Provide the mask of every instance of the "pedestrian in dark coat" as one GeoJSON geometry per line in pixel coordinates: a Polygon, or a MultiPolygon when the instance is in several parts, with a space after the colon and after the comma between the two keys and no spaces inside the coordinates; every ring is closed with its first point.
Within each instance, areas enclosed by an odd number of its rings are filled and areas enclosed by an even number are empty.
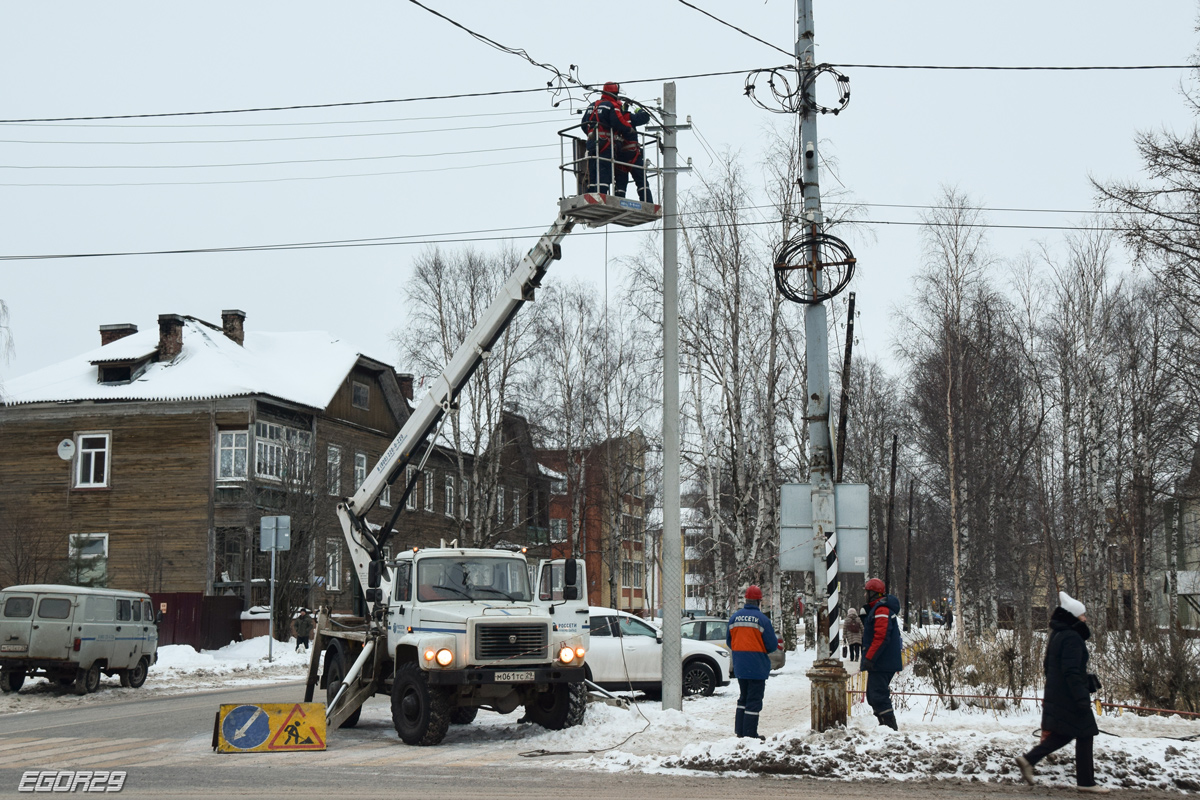
{"type": "Polygon", "coordinates": [[[1074,740],[1076,744],[1076,773],[1077,787],[1081,792],[1108,793],[1108,789],[1097,785],[1094,778],[1093,739],[1099,732],[1091,707],[1090,696],[1093,679],[1087,672],[1089,656],[1085,642],[1090,637],[1085,606],[1064,592],[1059,592],[1060,605],[1054,610],[1049,623],[1050,636],[1044,661],[1045,682],[1041,742],[1015,761],[1027,783],[1034,785],[1033,768],[1040,760],[1074,740]]]}
{"type": "Polygon", "coordinates": [[[294,624],[296,635],[296,652],[303,646],[307,652],[309,645],[309,640],[314,627],[312,618],[308,614],[307,609],[302,609],[294,624]]]}
{"type": "Polygon", "coordinates": [[[733,670],[739,684],[739,695],[735,717],[735,734],[739,737],[765,739],[758,734],[759,716],[762,708],[766,681],[770,675],[771,668],[768,654],[778,649],[778,640],[771,622],[758,608],[763,595],[759,586],[751,585],[746,590],[744,607],[733,614],[728,622],[726,641],[732,652],[733,670]]]}
{"type": "Polygon", "coordinates": [[[899,600],[893,595],[887,594],[885,585],[882,580],[874,578],[867,581],[864,586],[867,595],[868,603],[861,617],[863,630],[861,670],[868,673],[866,699],[871,706],[880,724],[899,730],[890,696],[890,683],[895,674],[902,670],[902,640],[896,617],[899,610],[899,600]]]}

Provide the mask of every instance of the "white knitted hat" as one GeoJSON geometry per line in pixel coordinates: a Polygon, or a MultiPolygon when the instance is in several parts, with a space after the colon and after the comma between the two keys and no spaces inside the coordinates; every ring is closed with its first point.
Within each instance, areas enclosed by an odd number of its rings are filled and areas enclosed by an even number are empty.
{"type": "Polygon", "coordinates": [[[1066,611],[1077,618],[1082,617],[1086,612],[1086,608],[1083,603],[1071,597],[1065,592],[1059,591],[1059,605],[1066,611]]]}

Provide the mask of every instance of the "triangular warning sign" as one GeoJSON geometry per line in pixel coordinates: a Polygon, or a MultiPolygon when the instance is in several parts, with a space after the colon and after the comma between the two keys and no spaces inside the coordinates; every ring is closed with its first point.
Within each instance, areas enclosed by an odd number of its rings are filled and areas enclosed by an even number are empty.
{"type": "Polygon", "coordinates": [[[301,704],[297,703],[267,746],[267,750],[325,750],[325,744],[315,725],[309,723],[301,704]]]}

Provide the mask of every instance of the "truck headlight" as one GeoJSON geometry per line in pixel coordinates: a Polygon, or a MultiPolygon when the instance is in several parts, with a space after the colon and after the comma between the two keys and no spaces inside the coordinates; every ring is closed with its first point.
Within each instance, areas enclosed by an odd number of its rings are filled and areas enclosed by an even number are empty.
{"type": "Polygon", "coordinates": [[[559,660],[565,663],[570,663],[575,659],[576,655],[575,651],[568,645],[564,645],[559,653],[559,660]]]}
{"type": "Polygon", "coordinates": [[[578,658],[582,660],[585,656],[586,651],[584,647],[579,646],[575,648],[575,653],[578,658]]]}
{"type": "Polygon", "coordinates": [[[437,652],[436,657],[437,663],[443,667],[449,666],[452,662],[454,658],[452,651],[446,648],[442,648],[437,652]]]}

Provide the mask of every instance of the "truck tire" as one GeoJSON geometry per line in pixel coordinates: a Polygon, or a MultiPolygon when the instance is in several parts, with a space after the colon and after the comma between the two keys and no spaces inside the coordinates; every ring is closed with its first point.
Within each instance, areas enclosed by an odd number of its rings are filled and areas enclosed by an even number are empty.
{"type": "Polygon", "coordinates": [[[121,687],[136,688],[140,688],[145,682],[148,670],[148,658],[143,656],[134,667],[119,671],[121,687]]]}
{"type": "MultiPolygon", "coordinates": [[[[335,647],[329,649],[326,654],[326,664],[327,696],[326,700],[327,706],[331,705],[338,691],[347,672],[347,668],[344,657],[340,648],[335,647]]],[[[359,705],[341,724],[340,728],[353,728],[358,724],[363,706],[359,705]]]]}
{"type": "Polygon", "coordinates": [[[449,726],[451,710],[449,693],[441,687],[429,687],[426,676],[416,663],[407,663],[399,667],[394,674],[392,692],[392,714],[394,726],[400,738],[408,745],[426,746],[439,744],[445,736],[449,726]]]}
{"type": "Polygon", "coordinates": [[[478,707],[456,707],[451,709],[449,718],[452,725],[467,725],[472,723],[476,718],[478,711],[478,707]]]}
{"type": "Polygon", "coordinates": [[[23,684],[26,674],[25,670],[17,669],[13,670],[3,670],[0,674],[0,691],[7,693],[11,693],[18,692],[23,684]]]}
{"type": "Polygon", "coordinates": [[[694,660],[684,665],[682,680],[683,695],[697,695],[710,696],[714,693],[717,683],[716,673],[706,662],[694,660]]]}
{"type": "Polygon", "coordinates": [[[587,695],[585,683],[580,682],[554,685],[549,691],[537,693],[531,701],[525,704],[525,715],[528,720],[550,730],[559,730],[580,724],[583,720],[586,711],[587,695]]]}
{"type": "Polygon", "coordinates": [[[97,660],[87,669],[81,668],[77,670],[76,676],[73,687],[75,695],[84,695],[94,692],[99,688],[101,677],[101,668],[100,664],[97,660]]]}

